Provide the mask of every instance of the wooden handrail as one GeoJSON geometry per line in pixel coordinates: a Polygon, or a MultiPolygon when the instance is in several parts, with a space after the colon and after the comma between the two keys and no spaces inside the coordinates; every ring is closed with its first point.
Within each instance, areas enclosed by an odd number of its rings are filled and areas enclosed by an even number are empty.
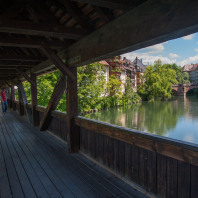
{"type": "MultiPolygon", "coordinates": [[[[51,116],[59,119],[64,120],[66,119],[66,114],[67,113],[63,112],[57,110],[53,110],[55,111],[52,111],[51,116]]],[[[36,110],[40,112],[44,112],[46,108],[46,107],[38,105],[36,108],[36,110]]]]}
{"type": "Polygon", "coordinates": [[[114,125],[102,122],[89,119],[79,116],[78,115],[75,119],[76,126],[77,125],[86,129],[112,138],[135,146],[167,156],[178,160],[192,164],[197,166],[198,164],[198,145],[195,144],[182,141],[169,138],[143,132],[135,130],[114,125]]]}

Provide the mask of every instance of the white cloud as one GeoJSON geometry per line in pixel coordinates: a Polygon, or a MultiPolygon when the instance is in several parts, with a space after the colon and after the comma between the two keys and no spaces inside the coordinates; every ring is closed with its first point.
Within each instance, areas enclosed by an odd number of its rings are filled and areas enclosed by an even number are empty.
{"type": "Polygon", "coordinates": [[[194,35],[195,34],[192,34],[182,37],[184,40],[189,40],[193,39],[194,35]]]}
{"type": "Polygon", "coordinates": [[[138,53],[147,54],[155,54],[160,53],[165,49],[163,45],[163,43],[159,43],[161,44],[158,44],[151,46],[138,50],[138,53]]]}
{"type": "Polygon", "coordinates": [[[178,61],[178,65],[182,66],[187,64],[196,63],[198,62],[198,55],[194,56],[193,56],[183,60],[179,62],[178,61]]]}
{"type": "MultiPolygon", "coordinates": [[[[155,61],[159,59],[164,63],[176,63],[176,60],[171,59],[168,57],[163,56],[158,53],[160,53],[165,49],[164,44],[165,44],[169,41],[167,41],[165,42],[151,46],[132,52],[124,54],[122,56],[127,58],[133,61],[136,57],[143,60],[143,64],[144,63],[154,64],[155,61]]],[[[172,58],[176,58],[175,55],[174,57],[170,57],[172,58]]]]}
{"type": "Polygon", "coordinates": [[[149,49],[150,52],[148,53],[159,53],[163,51],[164,49],[164,48],[163,44],[158,44],[151,46],[146,49],[149,49]]]}
{"type": "Polygon", "coordinates": [[[198,48],[197,47],[194,51],[198,52],[198,48]]]}
{"type": "Polygon", "coordinates": [[[123,54],[122,56],[127,58],[133,61],[137,56],[140,60],[142,57],[143,63],[155,64],[154,63],[155,61],[159,59],[164,63],[176,63],[176,62],[175,58],[174,60],[167,57],[165,57],[161,55],[155,55],[157,56],[153,55],[144,53],[130,52],[132,53],[123,54]]]}
{"type": "Polygon", "coordinates": [[[169,53],[169,57],[172,58],[178,58],[179,56],[178,55],[173,53],[169,53]]]}

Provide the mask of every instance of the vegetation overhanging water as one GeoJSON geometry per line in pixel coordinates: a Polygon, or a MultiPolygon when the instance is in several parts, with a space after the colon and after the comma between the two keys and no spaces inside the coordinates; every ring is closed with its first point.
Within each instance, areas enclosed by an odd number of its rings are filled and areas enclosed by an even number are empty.
{"type": "Polygon", "coordinates": [[[187,96],[185,97],[175,97],[171,100],[167,101],[143,102],[129,107],[124,107],[114,108],[95,113],[89,114],[85,116],[85,117],[113,124],[146,132],[159,135],[168,137],[193,143],[198,144],[198,96],[187,96]]]}

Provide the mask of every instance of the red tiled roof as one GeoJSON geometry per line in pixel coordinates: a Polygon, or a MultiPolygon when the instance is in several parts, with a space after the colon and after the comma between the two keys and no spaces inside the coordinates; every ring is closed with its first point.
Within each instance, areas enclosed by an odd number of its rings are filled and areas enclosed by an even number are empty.
{"type": "Polygon", "coordinates": [[[108,61],[103,60],[98,63],[105,65],[106,66],[110,65],[106,62],[108,61]]]}

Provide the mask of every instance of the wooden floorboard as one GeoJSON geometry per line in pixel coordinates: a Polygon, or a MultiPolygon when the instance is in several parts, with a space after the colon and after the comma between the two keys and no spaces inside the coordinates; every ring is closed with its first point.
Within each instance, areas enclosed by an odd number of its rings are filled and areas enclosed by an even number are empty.
{"type": "Polygon", "coordinates": [[[40,132],[29,124],[23,117],[19,117],[18,112],[9,112],[5,114],[0,113],[0,169],[0,192],[1,198],[18,197],[80,197],[84,198],[89,197],[147,197],[141,193],[113,175],[92,162],[80,154],[69,154],[67,151],[67,145],[46,132],[40,132]]]}

